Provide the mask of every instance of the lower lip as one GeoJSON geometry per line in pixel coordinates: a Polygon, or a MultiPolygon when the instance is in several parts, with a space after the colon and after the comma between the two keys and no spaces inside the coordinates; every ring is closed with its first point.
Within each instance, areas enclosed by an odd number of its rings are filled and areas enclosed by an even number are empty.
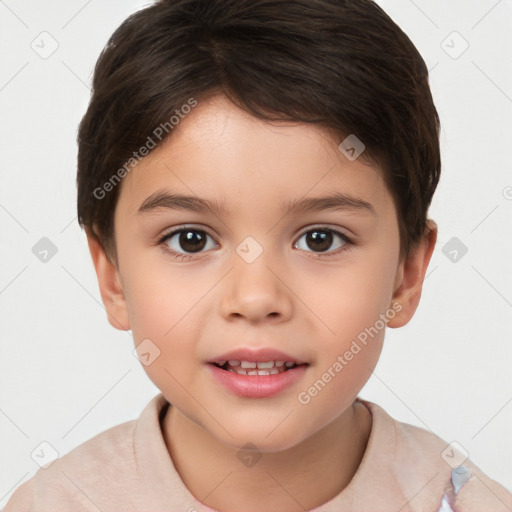
{"type": "Polygon", "coordinates": [[[267,398],[278,394],[298,381],[303,375],[307,367],[306,363],[278,374],[270,375],[242,375],[234,372],[223,370],[213,364],[207,364],[215,379],[226,388],[233,393],[241,397],[258,398],[267,398]]]}

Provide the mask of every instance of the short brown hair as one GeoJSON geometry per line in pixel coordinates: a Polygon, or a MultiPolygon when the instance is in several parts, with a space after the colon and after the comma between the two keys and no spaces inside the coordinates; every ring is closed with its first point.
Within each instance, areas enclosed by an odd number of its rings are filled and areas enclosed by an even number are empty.
{"type": "Polygon", "coordinates": [[[200,101],[214,94],[224,94],[240,107],[260,119],[316,123],[336,132],[341,138],[353,133],[365,144],[365,155],[381,167],[397,208],[401,255],[406,255],[419,242],[426,228],[427,212],[440,176],[439,120],[428,83],[428,70],[423,59],[409,38],[378,5],[370,0],[162,0],[127,18],[113,34],[101,54],[95,67],[91,100],[78,131],[78,221],[82,227],[95,228],[104,247],[116,261],[113,219],[120,187],[112,185],[101,199],[95,192],[111,179],[147,141],[157,126],[169,126],[170,116],[193,98],[200,101]]]}

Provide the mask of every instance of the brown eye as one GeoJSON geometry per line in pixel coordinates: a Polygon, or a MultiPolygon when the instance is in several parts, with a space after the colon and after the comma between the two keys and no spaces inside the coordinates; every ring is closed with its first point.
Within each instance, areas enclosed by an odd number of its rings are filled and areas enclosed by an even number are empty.
{"type": "Polygon", "coordinates": [[[179,235],[179,245],[187,252],[197,252],[203,249],[206,244],[206,237],[204,233],[196,231],[186,230],[188,231],[182,231],[179,235]]]}
{"type": "MultiPolygon", "coordinates": [[[[203,251],[208,244],[208,238],[212,237],[205,232],[197,229],[186,228],[186,229],[177,230],[165,236],[160,242],[165,244],[169,247],[171,251],[180,254],[191,254],[203,251]]],[[[215,247],[214,242],[211,246],[215,247]]]]}
{"type": "Polygon", "coordinates": [[[332,243],[333,237],[332,233],[325,231],[320,231],[316,230],[310,232],[306,234],[306,244],[312,249],[320,252],[324,252],[329,249],[332,243]]]}
{"type": "Polygon", "coordinates": [[[322,253],[327,252],[331,253],[350,242],[346,236],[339,232],[331,229],[322,229],[316,228],[303,233],[296,244],[299,249],[309,252],[322,253]],[[304,243],[300,242],[304,239],[304,243]]]}

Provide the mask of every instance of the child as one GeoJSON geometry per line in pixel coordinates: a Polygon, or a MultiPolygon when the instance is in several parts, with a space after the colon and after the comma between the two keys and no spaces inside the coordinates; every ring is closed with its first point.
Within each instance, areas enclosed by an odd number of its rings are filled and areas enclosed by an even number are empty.
{"type": "Polygon", "coordinates": [[[370,0],[176,0],[159,2],[129,17],[113,35],[96,65],[91,102],[78,131],[78,218],[86,233],[108,319],[115,328],[132,331],[142,367],[161,392],[146,406],[139,419],[109,429],[64,455],[19,488],[8,503],[6,511],[276,511],[503,511],[512,509],[512,494],[480,471],[460,451],[428,431],[394,420],[380,406],[357,397],[378,362],[386,327],[405,326],[417,309],[426,270],[436,241],[437,227],[426,215],[440,175],[439,120],[431,95],[425,63],[407,36],[370,0]]]}

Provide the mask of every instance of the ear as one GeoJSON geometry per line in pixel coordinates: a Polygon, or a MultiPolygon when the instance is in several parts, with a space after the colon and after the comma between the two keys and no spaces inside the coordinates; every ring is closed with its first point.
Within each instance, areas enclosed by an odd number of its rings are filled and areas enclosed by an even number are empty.
{"type": "Polygon", "coordinates": [[[398,312],[393,319],[389,320],[387,325],[394,328],[401,327],[409,322],[413,316],[418,306],[421,295],[423,283],[428,265],[430,261],[435,245],[437,237],[437,226],[434,221],[428,220],[425,232],[418,246],[410,252],[408,256],[400,263],[396,276],[392,301],[396,304],[400,304],[401,308],[395,307],[393,309],[398,312]]]}
{"type": "Polygon", "coordinates": [[[130,325],[128,311],[124,294],[119,277],[118,267],[109,259],[104,248],[99,239],[89,228],[86,228],[87,239],[89,248],[95,269],[98,281],[103,304],[106,310],[109,323],[115,328],[121,330],[130,330],[130,325]]]}

